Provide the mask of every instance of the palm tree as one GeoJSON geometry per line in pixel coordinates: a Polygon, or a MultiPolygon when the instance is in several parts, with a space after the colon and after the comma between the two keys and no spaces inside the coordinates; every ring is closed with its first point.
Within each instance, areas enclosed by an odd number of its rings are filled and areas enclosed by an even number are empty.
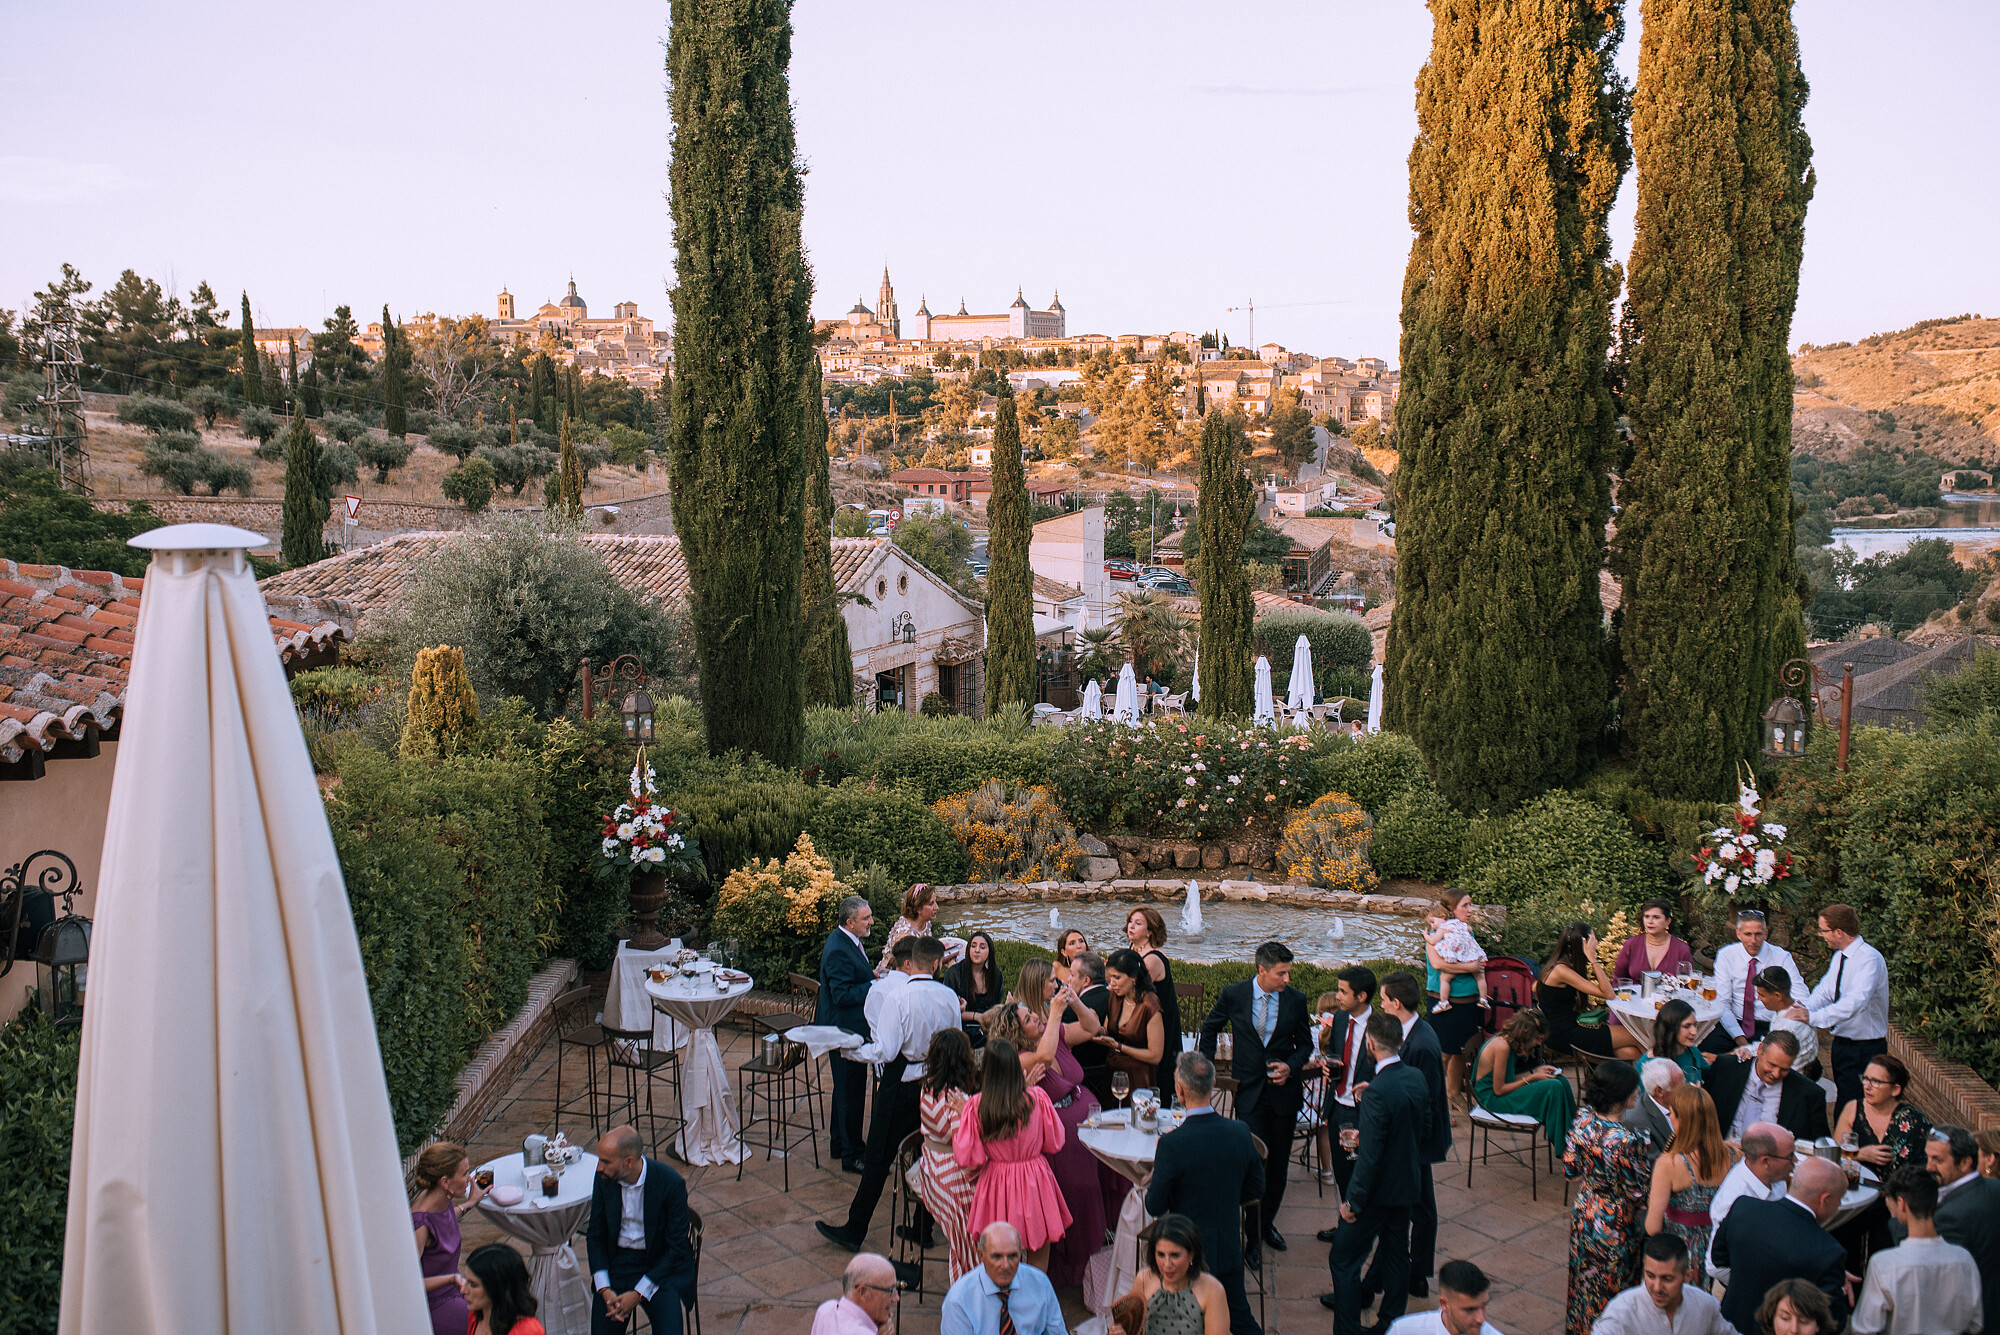
{"type": "Polygon", "coordinates": [[[1171,666],[1177,674],[1181,662],[1187,655],[1192,620],[1177,611],[1169,598],[1154,590],[1137,590],[1118,594],[1118,627],[1136,672],[1143,676],[1160,674],[1158,669],[1171,666]]]}

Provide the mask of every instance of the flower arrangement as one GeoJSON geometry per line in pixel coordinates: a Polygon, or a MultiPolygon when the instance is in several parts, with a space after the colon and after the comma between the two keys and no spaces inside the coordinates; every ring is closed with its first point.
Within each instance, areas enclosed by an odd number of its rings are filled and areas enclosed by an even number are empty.
{"type": "Polygon", "coordinates": [[[1273,829],[1310,793],[1315,739],[1305,732],[1278,736],[1269,731],[1216,720],[1167,716],[1130,726],[1110,720],[1078,723],[1064,729],[1050,768],[1067,810],[1079,826],[1204,838],[1242,830],[1261,818],[1273,829]]]}
{"type": "Polygon", "coordinates": [[[1732,825],[1720,827],[1708,833],[1713,846],[1705,845],[1695,851],[1692,859],[1705,884],[1721,883],[1724,892],[1732,897],[1744,886],[1763,889],[1792,875],[1792,855],[1780,847],[1788,833],[1786,825],[1760,821],[1761,797],[1749,781],[1740,781],[1737,809],[1732,825]]]}
{"type": "Polygon", "coordinates": [[[1343,793],[1329,793],[1319,798],[1286,825],[1276,858],[1290,880],[1302,879],[1322,888],[1370,893],[1377,889],[1378,879],[1368,854],[1373,832],[1373,820],[1365,810],[1343,793]]]}
{"type": "Polygon", "coordinates": [[[660,806],[656,800],[655,773],[641,749],[628,781],[630,799],[603,818],[601,848],[607,872],[629,869],[642,872],[656,871],[671,874],[693,870],[702,866],[696,841],[688,835],[676,811],[660,806]]]}
{"type": "Polygon", "coordinates": [[[1630,922],[1624,909],[1620,908],[1613,913],[1602,932],[1598,934],[1597,959],[1607,974],[1612,972],[1618,955],[1624,944],[1637,931],[1630,922]]]}
{"type": "Polygon", "coordinates": [[[970,879],[980,882],[1001,881],[1069,880],[1079,873],[1087,855],[1047,787],[993,779],[975,789],[939,800],[932,808],[968,853],[970,879]]]}

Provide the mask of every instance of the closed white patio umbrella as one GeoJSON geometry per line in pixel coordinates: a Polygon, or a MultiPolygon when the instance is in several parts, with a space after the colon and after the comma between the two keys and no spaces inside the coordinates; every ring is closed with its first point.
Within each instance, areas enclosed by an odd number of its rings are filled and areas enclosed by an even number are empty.
{"type": "Polygon", "coordinates": [[[1378,662],[1373,666],[1366,725],[1366,732],[1371,734],[1380,732],[1384,700],[1384,681],[1383,666],[1378,662]]]}
{"type": "Polygon", "coordinates": [[[1200,675],[1200,657],[1199,642],[1197,641],[1195,648],[1190,691],[1191,698],[1198,704],[1201,698],[1200,675]]]}
{"type": "Polygon", "coordinates": [[[1098,680],[1093,677],[1086,686],[1082,694],[1081,711],[1083,718],[1094,720],[1102,718],[1101,689],[1098,680]]]}
{"type": "Polygon", "coordinates": [[[1306,709],[1314,703],[1316,694],[1310,645],[1306,635],[1300,634],[1296,640],[1287,698],[1287,708],[1296,714],[1306,709]]]}
{"type": "Polygon", "coordinates": [[[1132,665],[1128,662],[1122,667],[1119,677],[1113,714],[1114,719],[1135,726],[1138,718],[1138,701],[1136,679],[1132,665]]]}
{"type": "Polygon", "coordinates": [[[1255,662],[1253,724],[1259,726],[1275,724],[1275,714],[1272,690],[1270,665],[1267,658],[1260,655],[1255,662]]]}
{"type": "Polygon", "coordinates": [[[245,549],[264,544],[261,536],[219,524],[159,528],[133,541],[156,552],[146,578],[105,836],[78,1081],[59,1330],[64,1335],[264,1335],[427,1335],[430,1328],[362,961],[324,808],[245,549]]]}

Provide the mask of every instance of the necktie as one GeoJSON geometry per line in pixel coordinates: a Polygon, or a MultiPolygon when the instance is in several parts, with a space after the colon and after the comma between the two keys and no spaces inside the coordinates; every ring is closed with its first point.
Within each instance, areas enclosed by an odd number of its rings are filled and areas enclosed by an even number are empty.
{"type": "Polygon", "coordinates": [[[1260,1011],[1257,1023],[1258,1036],[1261,1044],[1268,1044],[1273,1026],[1271,1022],[1272,1003],[1275,999],[1271,994],[1259,992],[1260,1011]]]}
{"type": "Polygon", "coordinates": [[[1748,960],[1741,1012],[1741,1025],[1744,1037],[1754,1036],[1756,1006],[1755,979],[1757,971],[1755,958],[1751,956],[1748,960]]]}
{"type": "Polygon", "coordinates": [[[1837,1003],[1841,998],[1841,991],[1844,975],[1844,966],[1847,958],[1844,953],[1839,956],[1836,970],[1835,985],[1832,1002],[1837,1003]]]}
{"type": "Polygon", "coordinates": [[[996,1289],[996,1294],[1000,1305],[998,1335],[1017,1335],[1016,1327],[1009,1308],[1009,1299],[1010,1293],[1008,1289],[996,1289]]]}
{"type": "Polygon", "coordinates": [[[1342,1094],[1351,1099],[1354,1081],[1357,1040],[1362,1027],[1354,1017],[1350,1016],[1348,1022],[1346,1040],[1344,1047],[1343,1083],[1342,1094]]]}

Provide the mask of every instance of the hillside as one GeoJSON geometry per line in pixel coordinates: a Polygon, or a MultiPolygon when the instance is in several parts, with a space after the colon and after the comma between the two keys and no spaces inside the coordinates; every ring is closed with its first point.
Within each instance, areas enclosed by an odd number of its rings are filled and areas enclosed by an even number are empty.
{"type": "Polygon", "coordinates": [[[2000,321],[1968,315],[1921,322],[1904,330],[1826,346],[1804,345],[1792,361],[1795,378],[1793,441],[1795,449],[1829,459],[1846,459],[1871,448],[1921,449],[1940,457],[1965,462],[2000,463],[2000,321]]]}

